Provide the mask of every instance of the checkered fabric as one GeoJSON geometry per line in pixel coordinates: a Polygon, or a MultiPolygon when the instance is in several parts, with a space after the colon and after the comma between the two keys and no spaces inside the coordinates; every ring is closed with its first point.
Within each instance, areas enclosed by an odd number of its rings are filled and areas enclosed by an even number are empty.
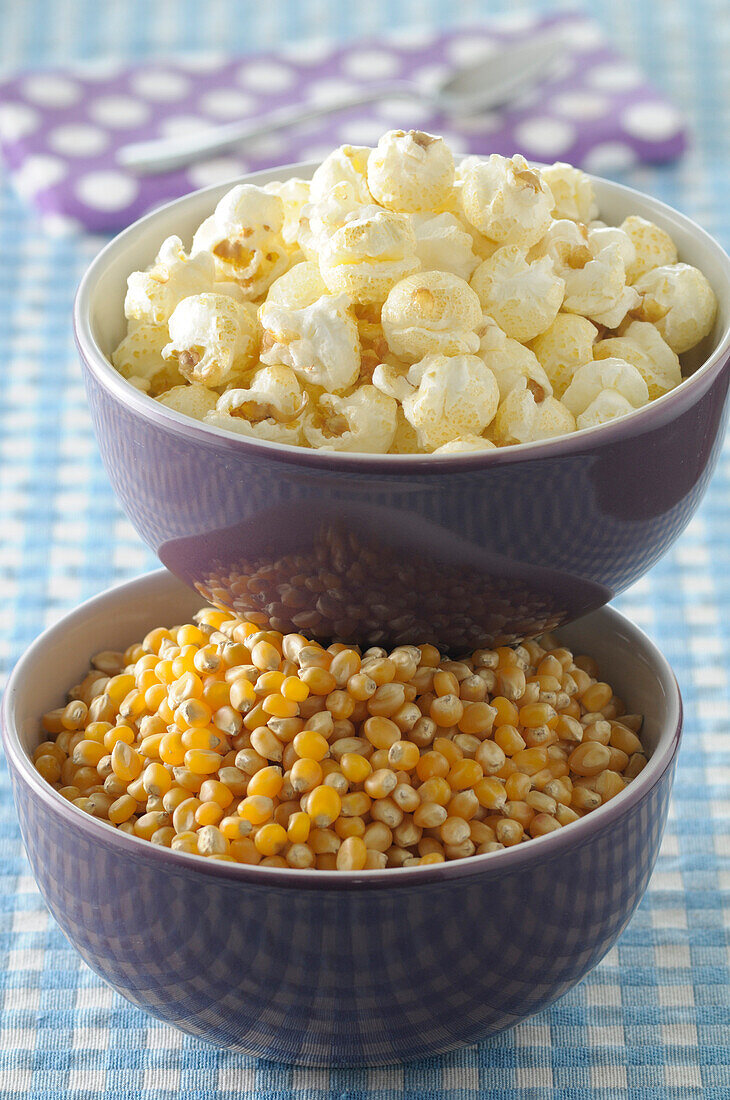
{"type": "MultiPolygon", "coordinates": [[[[618,604],[658,641],[677,671],[686,704],[686,727],[667,834],[646,898],[619,943],[588,979],[553,1007],[495,1040],[421,1063],[366,1071],[293,1069],[216,1051],[146,1017],[100,983],[65,941],[41,902],[23,854],[5,766],[0,761],[0,1100],[213,1100],[294,1100],[420,1098],[535,1100],[606,1098],[712,1100],[730,1097],[730,615],[730,444],[698,515],[670,554],[618,604]]],[[[156,564],[120,512],[97,457],[72,341],[69,315],[74,287],[100,241],[87,239],[50,240],[7,186],[0,190],[0,318],[3,351],[0,382],[0,676],[38,632],[82,599],[156,564]]],[[[284,40],[324,34],[344,38],[397,26],[472,24],[487,13],[527,11],[522,1],[376,0],[351,5],[334,0],[268,0],[264,3],[122,0],[1,0],[0,5],[0,64],[5,70],[110,54],[133,58],[179,49],[269,50],[284,40]]],[[[694,133],[693,149],[676,167],[627,171],[623,178],[688,212],[730,247],[730,207],[726,201],[730,154],[730,28],[726,0],[592,0],[591,9],[616,41],[686,113],[694,133]]]]}

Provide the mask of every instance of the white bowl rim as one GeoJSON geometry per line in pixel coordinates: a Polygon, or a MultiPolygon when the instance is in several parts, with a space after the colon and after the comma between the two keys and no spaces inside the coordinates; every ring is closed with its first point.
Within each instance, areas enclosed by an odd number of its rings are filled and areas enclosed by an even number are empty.
{"type": "MultiPolygon", "coordinates": [[[[175,432],[205,439],[215,438],[250,455],[336,469],[367,465],[377,471],[390,470],[394,473],[415,469],[422,473],[460,471],[584,450],[594,443],[610,443],[638,431],[656,426],[666,411],[678,413],[686,395],[726,359],[730,350],[730,319],[714,350],[695,372],[677,387],[639,409],[607,423],[551,439],[462,454],[372,454],[364,452],[327,451],[256,439],[209,425],[168,408],[134,387],[114,368],[97,343],[92,332],[90,303],[96,279],[107,263],[130,239],[153,226],[158,215],[180,204],[212,194],[237,184],[271,180],[275,174],[285,179],[295,175],[310,176],[319,162],[302,162],[249,173],[181,196],[154,209],[118,234],[101,249],[84,274],[76,294],[73,313],[75,337],[81,357],[98,382],[133,412],[162,423],[175,432]]],[[[693,220],[661,201],[626,185],[592,175],[590,179],[630,202],[632,197],[650,205],[664,220],[692,233],[714,254],[730,275],[730,258],[717,241],[693,220]]]]}
{"type": "Polygon", "coordinates": [[[120,852],[159,861],[170,870],[192,870],[261,885],[275,885],[305,888],[416,886],[427,881],[439,882],[485,872],[508,873],[535,859],[545,860],[588,841],[593,834],[609,827],[646,797],[673,764],[682,732],[682,701],[675,675],[663,654],[641,629],[608,604],[590,614],[606,616],[608,630],[615,626],[632,635],[638,649],[645,653],[663,687],[668,707],[660,738],[646,766],[625,790],[578,821],[546,835],[502,850],[429,866],[350,872],[270,867],[229,863],[154,845],[139,837],[131,836],[89,815],[62,797],[37,771],[21,742],[13,711],[19,682],[35,675],[35,660],[44,650],[62,645],[66,630],[103,614],[108,616],[114,602],[144,601],[145,593],[165,583],[184,588],[183,584],[163,568],[118,584],[85,601],[40,634],[16,663],[3,695],[0,722],[5,752],[17,779],[29,787],[68,827],[80,829],[91,842],[95,839],[120,844],[120,852]]]}

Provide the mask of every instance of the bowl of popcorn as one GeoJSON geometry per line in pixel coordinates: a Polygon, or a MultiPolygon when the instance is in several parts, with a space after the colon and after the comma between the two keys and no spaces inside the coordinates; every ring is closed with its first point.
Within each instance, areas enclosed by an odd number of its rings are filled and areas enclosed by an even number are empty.
{"type": "Polygon", "coordinates": [[[701,498],[717,459],[726,417],[730,336],[730,260],[696,223],[649,197],[560,163],[541,167],[496,155],[455,160],[442,138],[419,132],[391,131],[373,149],[343,145],[319,164],[285,167],[189,195],[150,214],[118,236],[93,262],[79,289],[75,310],[76,334],[99,445],[114,488],[137,529],[167,567],[211,601],[283,632],[307,630],[315,639],[391,645],[417,637],[455,652],[517,641],[599,607],[649,569],[685,527],[701,498]]]}
{"type": "Polygon", "coordinates": [[[283,634],[211,605],[169,573],[162,570],[110,590],[74,610],[39,638],[16,666],[2,701],[3,739],[26,851],[44,899],[65,934],[91,968],[132,1003],[194,1036],[245,1054],[316,1066],[365,1066],[431,1055],[488,1037],[542,1009],[579,982],[615,943],[645,892],[664,830],[681,728],[681,703],[674,675],[651,641],[610,607],[522,645],[465,651],[455,661],[417,638],[392,648],[336,643],[325,648],[305,632],[283,634]]]}

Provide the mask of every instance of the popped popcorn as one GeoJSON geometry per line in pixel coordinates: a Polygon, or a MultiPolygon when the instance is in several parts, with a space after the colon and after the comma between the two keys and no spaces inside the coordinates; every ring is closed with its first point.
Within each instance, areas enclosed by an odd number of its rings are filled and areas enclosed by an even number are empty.
{"type": "Polygon", "coordinates": [[[305,415],[304,433],[310,446],[322,449],[368,453],[386,453],[391,446],[396,428],[396,401],[380,392],[372,385],[363,385],[345,398],[326,393],[321,397],[316,407],[305,415]]]}
{"type": "Polygon", "coordinates": [[[391,210],[404,212],[441,211],[450,198],[455,176],[453,156],[443,139],[424,132],[396,130],[385,134],[369,156],[367,164],[367,179],[371,194],[381,205],[391,210]]]}
{"type": "Polygon", "coordinates": [[[390,348],[397,356],[414,361],[435,353],[454,355],[462,352],[475,353],[480,345],[476,330],[482,319],[482,312],[478,296],[462,278],[444,271],[429,271],[411,275],[397,283],[390,291],[382,309],[381,321],[384,334],[390,348]]]}
{"type": "Polygon", "coordinates": [[[301,415],[307,406],[308,398],[303,392],[295,374],[290,368],[281,365],[264,367],[255,373],[248,388],[229,389],[218,399],[215,409],[206,414],[205,421],[215,426],[269,441],[296,445],[301,441],[302,427],[301,415]]]}
{"type": "Polygon", "coordinates": [[[463,208],[468,221],[485,236],[502,244],[513,244],[528,247],[541,239],[550,224],[554,202],[553,194],[537,169],[531,168],[522,156],[516,155],[510,159],[494,154],[485,161],[479,161],[470,168],[463,180],[461,195],[463,208]]]}
{"type": "Polygon", "coordinates": [[[631,240],[634,246],[635,253],[633,261],[626,267],[627,282],[632,285],[642,275],[656,267],[674,264],[678,261],[677,249],[669,234],[653,223],[637,215],[631,215],[625,219],[620,228],[631,240]]]}
{"type": "Polygon", "coordinates": [[[697,268],[683,262],[654,268],[642,275],[635,283],[635,289],[641,296],[641,302],[635,312],[639,319],[655,324],[667,344],[678,354],[688,351],[702,340],[711,330],[715,320],[717,305],[716,298],[706,278],[697,268]]]}
{"type": "Polygon", "coordinates": [[[576,369],[593,358],[593,346],[598,335],[598,328],[590,321],[581,315],[560,312],[548,329],[531,341],[530,348],[545,371],[552,385],[555,397],[560,398],[571,381],[576,369]]]}
{"type": "Polygon", "coordinates": [[[521,342],[527,342],[546,330],[554,320],[563,302],[565,287],[564,279],[555,272],[552,257],[546,256],[529,261],[518,245],[508,245],[498,249],[491,258],[484,261],[475,271],[470,284],[478,296],[484,311],[496,320],[508,336],[521,342]]]}
{"type": "Polygon", "coordinates": [[[681,370],[678,355],[669,347],[656,327],[649,322],[633,321],[621,330],[621,336],[601,340],[593,348],[594,358],[598,360],[617,357],[631,363],[639,371],[647,385],[649,400],[653,400],[674,388],[681,382],[681,370]]]}
{"type": "Polygon", "coordinates": [[[407,380],[418,388],[401,403],[407,420],[416,430],[420,447],[432,450],[459,437],[469,434],[480,435],[495,416],[499,403],[499,390],[496,378],[480,358],[469,354],[453,356],[439,354],[428,356],[411,368],[407,380]]]}
{"type": "Polygon", "coordinates": [[[346,216],[344,225],[330,237],[320,254],[320,268],[323,279],[332,293],[346,292],[358,303],[383,302],[396,282],[417,270],[419,263],[415,253],[415,233],[406,215],[391,212],[374,205],[361,208],[346,216]]]}
{"type": "Polygon", "coordinates": [[[204,293],[183,299],[178,305],[169,320],[170,341],[162,350],[163,358],[174,362],[182,375],[192,382],[201,382],[213,388],[231,382],[235,376],[251,366],[256,352],[257,339],[255,318],[244,303],[238,303],[228,296],[211,293],[204,293]]]}
{"type": "Polygon", "coordinates": [[[682,384],[682,356],[712,331],[717,305],[706,276],[681,260],[668,232],[635,214],[616,226],[602,220],[592,182],[583,171],[561,162],[537,169],[518,156],[464,157],[457,165],[444,139],[417,131],[392,130],[375,147],[342,145],[326,157],[311,177],[233,186],[196,230],[189,253],[179,237],[167,237],[150,269],[131,273],[124,305],[128,329],[110,359],[129,384],[158,403],[215,427],[273,443],[337,451],[382,454],[464,454],[566,435],[628,414],[682,384]]]}
{"type": "Polygon", "coordinates": [[[253,300],[261,295],[275,278],[288,267],[287,248],[282,236],[285,209],[283,199],[252,184],[240,184],[231,189],[218,203],[212,216],[204,221],[195,234],[193,240],[193,258],[212,253],[218,278],[235,283],[246,298],[253,300]]]}
{"type": "Polygon", "coordinates": [[[291,367],[303,382],[322,387],[330,393],[341,393],[357,380],[360,370],[361,356],[357,324],[351,310],[351,299],[345,294],[334,295],[324,294],[310,305],[294,310],[267,300],[259,309],[259,319],[263,332],[260,356],[263,363],[270,364],[280,363],[291,367]]]}

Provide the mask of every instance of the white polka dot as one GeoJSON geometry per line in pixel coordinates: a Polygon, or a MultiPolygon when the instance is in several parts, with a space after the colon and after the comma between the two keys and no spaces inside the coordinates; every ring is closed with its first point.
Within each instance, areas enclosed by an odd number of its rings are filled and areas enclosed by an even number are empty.
{"type": "Polygon", "coordinates": [[[55,157],[41,154],[29,156],[25,159],[20,167],[14,174],[14,183],[19,192],[26,198],[31,198],[39,192],[54,186],[62,180],[66,174],[67,168],[63,161],[55,157]]]}
{"type": "Polygon", "coordinates": [[[338,130],[338,136],[341,143],[357,145],[376,145],[382,134],[382,123],[375,119],[353,119],[342,123],[338,130]]]}
{"type": "Polygon", "coordinates": [[[497,49],[497,44],[494,40],[477,36],[456,38],[447,45],[447,55],[456,67],[471,66],[493,55],[497,49]]]}
{"type": "Polygon", "coordinates": [[[109,137],[102,129],[86,124],[69,124],[55,129],[49,136],[49,145],[56,151],[63,154],[73,156],[92,156],[102,151],[109,144],[109,137]]]}
{"type": "Polygon", "coordinates": [[[98,123],[114,128],[129,128],[141,125],[149,118],[149,109],[146,104],[130,96],[114,95],[100,98],[91,103],[89,111],[91,115],[98,123]]]}
{"type": "Polygon", "coordinates": [[[669,104],[653,101],[646,101],[635,104],[627,109],[622,116],[622,122],[624,127],[631,135],[641,139],[652,141],[662,141],[676,135],[681,125],[680,119],[676,111],[669,104]]]}
{"type": "Polygon", "coordinates": [[[496,21],[500,30],[513,32],[522,31],[536,27],[537,19],[533,14],[527,11],[521,12],[513,12],[500,15],[496,21]]]}
{"type": "Polygon", "coordinates": [[[564,153],[572,144],[575,139],[575,131],[573,126],[565,121],[549,118],[533,118],[520,123],[515,130],[515,136],[520,146],[524,146],[532,155],[540,156],[556,157],[564,153]]]}
{"type": "Polygon", "coordinates": [[[176,59],[178,64],[187,71],[195,73],[206,73],[219,71],[226,63],[227,59],[223,54],[211,51],[197,54],[182,55],[176,59]]]}
{"type": "Polygon", "coordinates": [[[332,40],[326,37],[318,37],[302,41],[298,40],[280,46],[280,55],[298,65],[307,67],[319,65],[332,54],[333,50],[332,40]]]}
{"type": "Polygon", "coordinates": [[[555,97],[550,104],[551,109],[575,119],[590,119],[597,118],[608,113],[610,109],[610,105],[604,97],[589,92],[579,91],[570,91],[555,97]]]}
{"type": "Polygon", "coordinates": [[[78,84],[70,79],[49,73],[32,75],[25,79],[22,86],[24,95],[33,102],[52,108],[64,108],[76,103],[80,98],[81,90],[78,84]]]}
{"type": "Polygon", "coordinates": [[[356,50],[342,60],[342,68],[348,75],[358,79],[374,79],[391,77],[397,74],[400,68],[399,61],[393,54],[383,50],[356,50]]]}
{"type": "Polygon", "coordinates": [[[583,166],[586,171],[599,175],[605,172],[621,170],[630,167],[636,163],[637,157],[631,146],[622,142],[617,141],[599,144],[589,151],[583,159],[583,166]]]}
{"type": "Polygon", "coordinates": [[[289,88],[293,82],[293,74],[290,68],[286,65],[273,62],[257,61],[252,61],[241,66],[238,71],[237,78],[244,85],[262,93],[274,93],[283,91],[289,88]]]}
{"type": "Polygon", "coordinates": [[[221,157],[202,162],[187,169],[186,175],[193,188],[201,188],[213,185],[224,181],[231,180],[245,174],[248,170],[246,163],[239,158],[229,157],[221,157]]]}
{"type": "Polygon", "coordinates": [[[561,38],[576,50],[589,50],[603,44],[605,40],[602,32],[596,24],[588,21],[582,21],[561,27],[561,38]]]}
{"type": "Polygon", "coordinates": [[[193,133],[201,132],[210,128],[210,122],[196,116],[180,115],[163,120],[160,125],[160,132],[166,137],[183,137],[193,133]]]}
{"type": "Polygon", "coordinates": [[[200,109],[215,117],[227,120],[234,119],[250,114],[255,109],[257,102],[256,98],[232,88],[223,88],[206,93],[202,96],[199,102],[200,109]]]}
{"type": "Polygon", "coordinates": [[[150,70],[140,72],[134,75],[131,80],[132,87],[138,94],[152,101],[168,102],[177,100],[186,95],[190,87],[190,81],[181,74],[163,70],[150,70]]]}
{"type": "Polygon", "coordinates": [[[357,92],[357,85],[346,80],[338,78],[332,78],[318,81],[310,85],[307,90],[307,103],[319,106],[333,105],[357,92]]]}
{"type": "Polygon", "coordinates": [[[37,112],[29,106],[19,103],[0,104],[0,134],[7,141],[15,141],[36,129],[39,122],[39,118],[37,112]]]}
{"type": "Polygon", "coordinates": [[[461,133],[444,129],[442,126],[439,130],[439,134],[450,149],[456,155],[462,155],[466,153],[466,141],[464,137],[461,133]]]}
{"type": "Polygon", "coordinates": [[[473,115],[467,116],[459,120],[459,126],[464,132],[477,134],[494,132],[499,129],[503,124],[503,118],[498,112],[487,112],[477,115],[473,115]]]}
{"type": "Polygon", "coordinates": [[[642,83],[642,77],[640,72],[630,65],[620,62],[602,64],[588,73],[588,80],[594,87],[604,91],[623,91],[632,89],[642,83]]]}
{"type": "Polygon", "coordinates": [[[110,58],[96,58],[78,62],[75,67],[78,75],[88,82],[103,81],[117,76],[124,71],[124,63],[118,59],[110,58]]]}
{"type": "Polygon", "coordinates": [[[394,45],[403,50],[421,50],[427,47],[433,43],[435,38],[433,31],[425,27],[411,27],[401,28],[393,32],[389,37],[389,41],[394,45]]]}
{"type": "Polygon", "coordinates": [[[76,185],[76,192],[79,199],[93,209],[107,211],[119,210],[125,208],[136,198],[139,188],[137,181],[121,172],[109,170],[89,173],[81,177],[76,185]]]}
{"type": "MultiPolygon", "coordinates": [[[[402,129],[417,128],[425,125],[432,115],[429,105],[399,98],[383,99],[376,104],[377,113],[385,119],[392,122],[402,129]]],[[[459,126],[463,126],[465,120],[461,119],[459,126]]]]}
{"type": "Polygon", "coordinates": [[[433,64],[424,66],[416,71],[411,75],[411,79],[427,91],[431,91],[441,86],[444,81],[453,75],[453,70],[448,65],[440,64],[433,64]]]}
{"type": "Polygon", "coordinates": [[[61,238],[71,236],[84,230],[82,224],[76,219],[69,216],[57,213],[50,213],[43,216],[42,221],[43,229],[48,236],[55,238],[61,238]]]}
{"type": "Polygon", "coordinates": [[[305,146],[302,150],[300,159],[304,162],[322,162],[332,151],[332,145],[324,145],[315,144],[310,146],[305,146]]]}

